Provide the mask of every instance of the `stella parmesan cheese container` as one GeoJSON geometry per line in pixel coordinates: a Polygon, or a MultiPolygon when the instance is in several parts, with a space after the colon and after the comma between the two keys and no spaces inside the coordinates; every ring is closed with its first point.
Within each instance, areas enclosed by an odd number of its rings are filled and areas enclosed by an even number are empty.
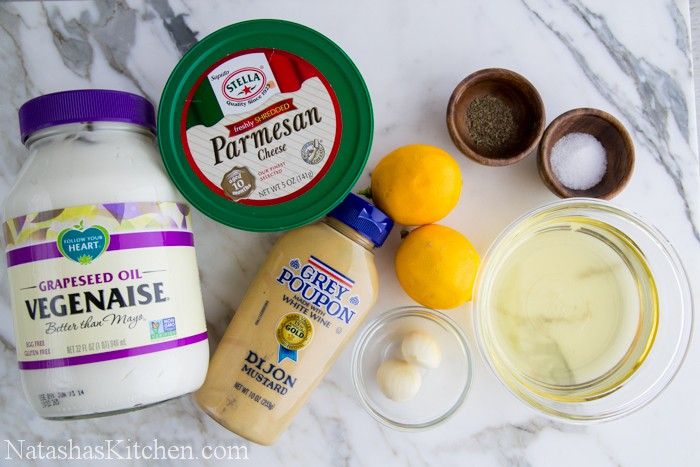
{"type": "Polygon", "coordinates": [[[196,44],[182,59],[171,74],[161,99],[158,118],[160,147],[166,168],[177,186],[193,205],[215,220],[230,226],[251,231],[271,231],[286,230],[318,220],[340,202],[353,186],[364,168],[371,144],[373,124],[370,97],[360,73],[345,53],[326,37],[304,26],[279,20],[254,20],[231,25],[215,32],[196,44]]]}

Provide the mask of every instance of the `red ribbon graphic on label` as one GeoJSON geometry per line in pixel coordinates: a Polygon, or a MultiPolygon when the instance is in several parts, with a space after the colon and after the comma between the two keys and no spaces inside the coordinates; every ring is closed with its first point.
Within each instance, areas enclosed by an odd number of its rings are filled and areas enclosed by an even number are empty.
{"type": "Polygon", "coordinates": [[[260,125],[273,118],[289,111],[298,109],[293,103],[292,98],[288,98],[267,107],[253,115],[235,123],[225,126],[229,131],[229,137],[232,137],[250,130],[260,125]]]}

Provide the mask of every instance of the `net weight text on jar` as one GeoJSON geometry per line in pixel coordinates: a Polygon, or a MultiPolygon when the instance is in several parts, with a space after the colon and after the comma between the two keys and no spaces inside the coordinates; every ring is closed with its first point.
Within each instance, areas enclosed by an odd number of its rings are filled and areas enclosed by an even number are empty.
{"type": "Polygon", "coordinates": [[[251,390],[242,384],[237,381],[234,386],[236,390],[240,391],[244,395],[248,397],[252,400],[256,402],[270,410],[273,410],[275,405],[272,402],[251,390]]]}
{"type": "Polygon", "coordinates": [[[291,187],[305,180],[311,180],[313,177],[313,172],[308,170],[307,172],[303,172],[287,179],[287,180],[277,183],[259,191],[258,196],[262,197],[266,197],[281,190],[286,187],[291,187]]]}
{"type": "Polygon", "coordinates": [[[77,354],[85,352],[89,352],[103,350],[107,350],[124,347],[126,346],[126,339],[113,339],[109,340],[98,341],[82,344],[68,345],[66,348],[66,354],[77,354]]]}

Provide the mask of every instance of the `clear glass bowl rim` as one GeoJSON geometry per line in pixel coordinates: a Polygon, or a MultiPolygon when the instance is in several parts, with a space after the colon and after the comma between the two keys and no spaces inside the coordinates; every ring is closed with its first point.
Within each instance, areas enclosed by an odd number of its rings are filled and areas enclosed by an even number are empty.
{"type": "Polygon", "coordinates": [[[644,407],[657,398],[673,380],[687,357],[689,346],[693,334],[694,308],[692,288],[685,268],[676,250],[666,237],[655,227],[635,214],[618,207],[609,202],[598,199],[581,197],[560,200],[545,204],[522,215],[513,221],[494,239],[483,258],[475,283],[475,290],[472,311],[472,319],[479,353],[491,372],[508,391],[528,406],[540,413],[558,420],[576,424],[586,424],[614,420],[630,414],[644,407]],[[632,403],[626,403],[618,411],[597,415],[578,416],[545,406],[520,394],[504,380],[495,367],[487,351],[480,320],[480,304],[485,272],[490,261],[502,245],[503,241],[518,227],[527,220],[546,213],[552,213],[560,210],[577,208],[600,211],[617,216],[634,224],[651,237],[662,252],[679,279],[679,285],[686,293],[686,300],[681,300],[688,306],[683,311],[686,325],[680,337],[686,340],[677,344],[677,351],[673,356],[672,362],[647,390],[643,397],[639,397],[632,403]]]}
{"type": "Polygon", "coordinates": [[[463,404],[470,390],[473,376],[473,363],[468,340],[464,332],[456,321],[443,312],[418,305],[410,305],[395,308],[382,312],[363,328],[354,346],[351,363],[353,384],[361,402],[366,411],[375,419],[386,426],[403,431],[419,431],[434,427],[451,418],[463,404]],[[362,367],[361,357],[364,350],[373,334],[380,328],[390,322],[403,317],[416,315],[429,316],[448,328],[456,337],[463,351],[467,368],[467,374],[466,381],[457,400],[446,412],[435,418],[426,422],[412,424],[395,421],[381,414],[371,403],[366,393],[361,373],[362,367]]]}

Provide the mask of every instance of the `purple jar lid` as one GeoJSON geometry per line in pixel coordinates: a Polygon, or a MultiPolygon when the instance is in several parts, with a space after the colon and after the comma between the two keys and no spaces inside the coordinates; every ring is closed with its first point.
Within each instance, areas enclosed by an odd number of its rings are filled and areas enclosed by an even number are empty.
{"type": "Polygon", "coordinates": [[[18,113],[21,137],[23,144],[31,134],[39,130],[58,125],[73,123],[96,122],[120,122],[136,124],[147,128],[155,134],[156,130],[154,106],[147,99],[138,95],[122,91],[98,89],[82,89],[53,93],[40,96],[29,101],[21,106],[18,113]]]}

